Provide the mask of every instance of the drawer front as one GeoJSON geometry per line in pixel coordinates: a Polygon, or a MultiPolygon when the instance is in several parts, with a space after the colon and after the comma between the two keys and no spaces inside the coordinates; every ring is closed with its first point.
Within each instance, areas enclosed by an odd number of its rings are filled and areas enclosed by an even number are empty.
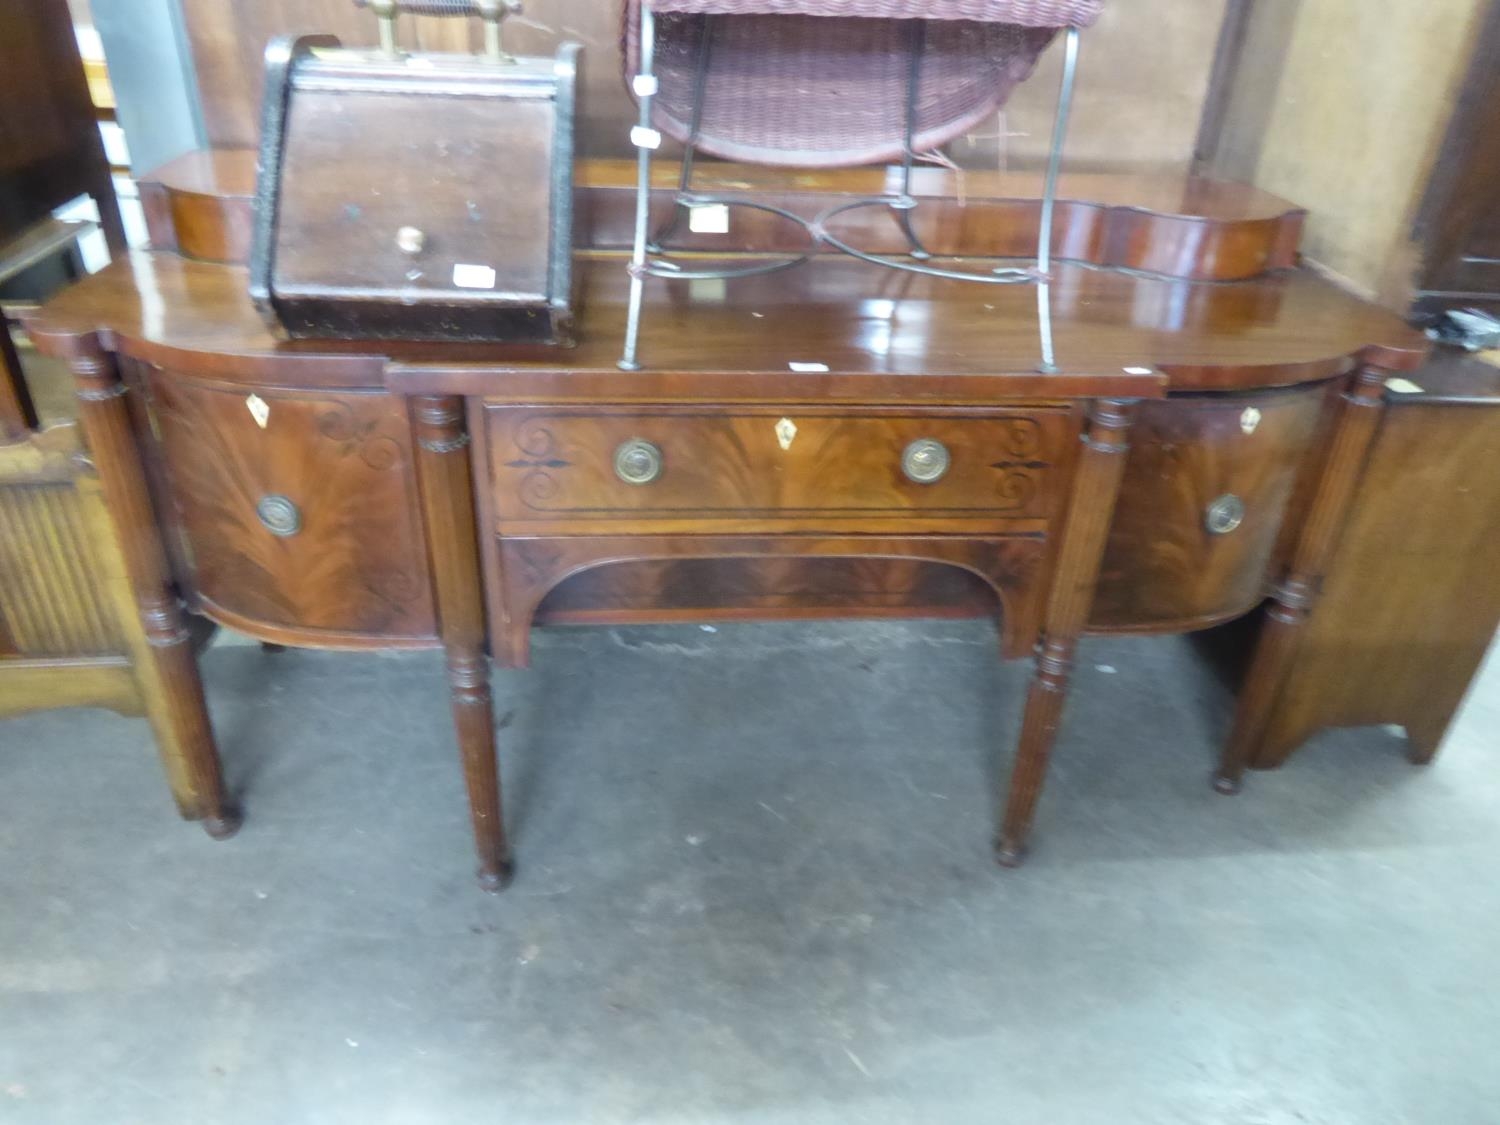
{"type": "Polygon", "coordinates": [[[233,626],[265,626],[320,643],[366,638],[419,639],[435,636],[435,618],[411,453],[410,428],[402,399],[382,393],[328,393],[220,386],[157,370],[148,374],[152,421],[164,459],[164,477],[193,590],[207,611],[233,626]]]}
{"type": "Polygon", "coordinates": [[[1102,629],[1168,630],[1191,627],[1246,612],[1261,600],[1289,501],[1308,462],[1329,388],[1323,384],[1272,393],[1173,398],[1142,404],[1132,432],[1125,476],[1108,540],[1090,625],[1102,629]]]}
{"type": "Polygon", "coordinates": [[[901,519],[1008,522],[1043,520],[1053,511],[1063,474],[1059,461],[1071,448],[1075,423],[1069,411],[1059,408],[987,413],[786,410],[755,408],[617,410],[496,407],[487,409],[487,429],[496,511],[501,523],[691,520],[708,522],[901,519]]]}

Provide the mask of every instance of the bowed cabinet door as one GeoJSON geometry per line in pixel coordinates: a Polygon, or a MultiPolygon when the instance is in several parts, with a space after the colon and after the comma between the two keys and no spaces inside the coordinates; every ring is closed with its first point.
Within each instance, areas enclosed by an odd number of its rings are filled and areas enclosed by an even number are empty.
{"type": "Polygon", "coordinates": [[[1088,628],[1095,631],[1178,632],[1201,628],[1250,612],[1263,599],[1287,513],[1295,505],[1298,484],[1308,466],[1329,392],[1329,384],[1314,384],[1282,390],[1244,394],[1183,395],[1141,404],[1088,628]]]}
{"type": "Polygon", "coordinates": [[[192,606],[222,623],[267,640],[330,647],[433,642],[436,622],[413,460],[410,424],[404,400],[380,391],[323,391],[220,384],[150,367],[144,373],[151,427],[159,454],[159,485],[169,493],[169,519],[175,519],[179,575],[192,606]]]}

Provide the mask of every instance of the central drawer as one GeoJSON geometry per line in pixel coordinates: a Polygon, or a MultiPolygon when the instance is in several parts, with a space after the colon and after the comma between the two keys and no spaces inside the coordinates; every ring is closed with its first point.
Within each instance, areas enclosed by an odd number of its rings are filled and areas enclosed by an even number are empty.
{"type": "Polygon", "coordinates": [[[1053,511],[1077,424],[1068,408],[983,411],[945,411],[666,407],[619,409],[490,406],[486,425],[496,516],[512,530],[529,523],[650,521],[752,522],[816,520],[819,527],[881,519],[940,524],[954,521],[973,531],[977,520],[1025,531],[1016,525],[1046,520],[1053,511]]]}

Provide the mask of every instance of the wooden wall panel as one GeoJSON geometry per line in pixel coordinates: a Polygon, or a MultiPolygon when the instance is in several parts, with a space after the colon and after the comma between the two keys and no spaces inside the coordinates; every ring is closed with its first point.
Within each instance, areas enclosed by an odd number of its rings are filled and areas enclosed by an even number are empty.
{"type": "MultiPolygon", "coordinates": [[[[1099,24],[1085,36],[1075,120],[1068,151],[1072,167],[1105,169],[1184,164],[1190,159],[1226,0],[1111,0],[1099,24]]],[[[374,44],[375,20],[345,0],[183,0],[211,143],[218,146],[247,146],[256,143],[262,51],[269,37],[292,32],[332,32],[350,44],[374,44]]],[[[585,155],[628,155],[627,136],[633,109],[620,78],[618,3],[614,0],[532,0],[525,15],[508,21],[508,36],[515,49],[528,53],[551,53],[559,39],[570,38],[585,44],[580,150],[585,155]]],[[[1054,49],[1005,112],[952,147],[953,157],[966,167],[1010,167],[1036,164],[1049,139],[1061,52],[1054,49]]],[[[478,34],[457,22],[403,17],[402,43],[441,51],[477,45],[478,34]]]]}
{"type": "Polygon", "coordinates": [[[1432,171],[1483,16],[1495,0],[1426,0],[1422,3],[1370,4],[1363,0],[1253,0],[1239,68],[1221,132],[1204,169],[1212,174],[1247,180],[1310,209],[1303,252],[1362,293],[1404,312],[1410,302],[1419,254],[1410,237],[1417,208],[1432,171]]]}

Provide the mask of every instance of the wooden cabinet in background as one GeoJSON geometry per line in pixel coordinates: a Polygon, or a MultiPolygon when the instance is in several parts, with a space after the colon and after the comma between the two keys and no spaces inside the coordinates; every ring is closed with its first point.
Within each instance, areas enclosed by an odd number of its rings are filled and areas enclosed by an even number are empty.
{"type": "Polygon", "coordinates": [[[1389,724],[1405,727],[1413,760],[1426,763],[1435,755],[1500,624],[1500,445],[1500,368],[1473,358],[1450,354],[1438,358],[1411,377],[1423,389],[1418,393],[1390,393],[1353,505],[1298,651],[1251,764],[1259,768],[1278,767],[1309,736],[1321,728],[1389,724]]]}

